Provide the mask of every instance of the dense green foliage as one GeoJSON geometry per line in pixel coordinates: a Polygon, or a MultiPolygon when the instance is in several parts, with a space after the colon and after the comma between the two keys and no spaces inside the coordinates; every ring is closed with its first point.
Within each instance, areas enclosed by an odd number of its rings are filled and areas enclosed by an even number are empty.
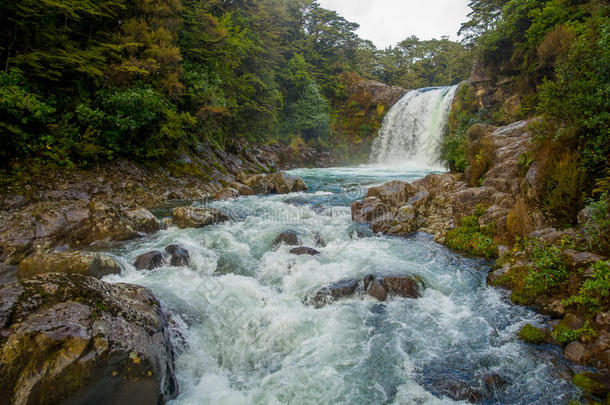
{"type": "MultiPolygon", "coordinates": [[[[351,103],[345,78],[382,79],[412,87],[452,84],[467,78],[471,63],[466,47],[448,40],[424,41],[410,38],[392,50],[380,51],[354,33],[359,26],[346,20],[335,12],[321,8],[314,0],[199,1],[195,0],[123,0],[43,1],[17,0],[0,4],[0,62],[0,140],[3,145],[0,156],[5,166],[15,168],[32,162],[86,165],[121,156],[138,160],[165,159],[203,143],[226,147],[244,139],[257,142],[302,140],[315,145],[337,145],[355,137],[337,132],[351,126],[333,125],[341,118],[338,113],[351,103]]],[[[373,135],[380,117],[363,113],[367,120],[359,124],[355,132],[367,137],[373,135]]]]}
{"type": "MultiPolygon", "coordinates": [[[[540,162],[539,177],[541,181],[539,200],[547,213],[561,226],[569,226],[575,222],[577,214],[593,191],[596,180],[604,178],[610,157],[610,24],[610,5],[604,0],[472,0],[469,4],[473,11],[461,31],[473,47],[481,71],[496,83],[510,83],[510,87],[501,91],[510,93],[494,100],[493,113],[484,117],[489,123],[497,124],[538,115],[543,118],[533,127],[539,151],[534,158],[540,162]]],[[[451,127],[444,151],[444,158],[455,170],[464,170],[463,156],[464,126],[451,127]]],[[[476,116],[467,109],[462,109],[462,120],[466,122],[476,116]]]]}
{"type": "Polygon", "coordinates": [[[586,313],[596,313],[600,311],[607,311],[610,307],[610,262],[600,261],[593,266],[593,277],[584,281],[580,288],[579,293],[563,301],[565,306],[573,306],[586,313]]]}
{"type": "Polygon", "coordinates": [[[479,218],[485,210],[481,206],[473,216],[462,217],[460,226],[448,232],[445,239],[445,244],[451,248],[459,251],[488,258],[494,258],[497,254],[497,246],[493,239],[493,230],[486,227],[481,227],[478,222],[479,218]]]}
{"type": "Polygon", "coordinates": [[[584,225],[584,232],[588,245],[586,247],[602,254],[607,255],[610,251],[610,197],[605,193],[597,200],[591,200],[588,206],[590,217],[584,225]]]}
{"type": "Polygon", "coordinates": [[[545,244],[532,239],[528,244],[529,259],[531,260],[533,267],[528,273],[524,280],[524,286],[525,292],[533,296],[541,294],[550,294],[557,288],[567,281],[568,275],[568,271],[561,257],[561,250],[558,246],[545,244]]]}

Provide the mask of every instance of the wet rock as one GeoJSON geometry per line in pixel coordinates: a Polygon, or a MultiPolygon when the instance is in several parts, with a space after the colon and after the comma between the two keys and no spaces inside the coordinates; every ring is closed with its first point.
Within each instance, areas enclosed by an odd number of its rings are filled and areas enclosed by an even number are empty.
{"type": "Polygon", "coordinates": [[[594,373],[588,372],[574,375],[572,381],[575,385],[579,387],[589,394],[594,395],[600,398],[604,398],[610,391],[610,374],[602,373],[594,373]]]}
{"type": "Polygon", "coordinates": [[[538,296],[535,300],[535,304],[536,304],[540,312],[546,315],[550,316],[555,319],[560,319],[566,314],[566,310],[562,303],[562,300],[560,299],[547,296],[538,296]]]}
{"type": "Polygon", "coordinates": [[[587,351],[585,346],[579,342],[575,341],[567,345],[564,351],[564,356],[569,360],[578,363],[582,361],[587,351]]]}
{"type": "Polygon", "coordinates": [[[175,245],[170,245],[165,248],[165,251],[171,255],[170,265],[174,266],[188,266],[190,263],[190,255],[188,251],[183,246],[175,245]]]}
{"type": "Polygon", "coordinates": [[[383,280],[390,294],[396,295],[400,297],[407,298],[420,298],[419,286],[417,282],[413,278],[407,277],[384,277],[383,280]]]}
{"type": "Polygon", "coordinates": [[[223,188],[212,197],[216,200],[225,200],[238,198],[240,195],[239,191],[233,188],[223,188]]]}
{"type": "Polygon", "coordinates": [[[492,397],[495,392],[502,389],[508,385],[509,381],[501,375],[493,373],[485,375],[481,377],[481,381],[486,390],[490,393],[492,397]]]}
{"type": "Polygon", "coordinates": [[[327,246],[327,244],[326,242],[320,234],[316,232],[313,237],[314,241],[316,247],[321,247],[323,248],[327,246]]]}
{"type": "Polygon", "coordinates": [[[67,252],[44,253],[36,254],[29,256],[20,262],[18,267],[17,274],[18,278],[22,280],[46,273],[62,273],[88,275],[93,277],[100,278],[110,274],[119,274],[121,270],[120,266],[109,256],[102,254],[88,252],[74,251],[65,251],[67,252]]]}
{"type": "Polygon", "coordinates": [[[465,401],[471,403],[476,403],[481,402],[484,398],[484,394],[479,390],[473,387],[468,383],[457,379],[455,380],[445,380],[436,382],[434,386],[438,393],[456,401],[465,401]]]}
{"type": "Polygon", "coordinates": [[[108,403],[151,404],[163,403],[177,396],[178,388],[174,372],[173,352],[167,320],[158,301],[148,289],[130,284],[108,284],[87,276],[54,273],[40,276],[0,288],[0,337],[0,402],[5,404],[108,403]]]}
{"type": "Polygon", "coordinates": [[[297,233],[291,230],[280,233],[273,241],[272,244],[277,247],[283,244],[291,246],[297,246],[301,243],[297,233]]]}
{"type": "Polygon", "coordinates": [[[356,238],[360,239],[363,238],[373,237],[373,233],[368,225],[360,224],[354,224],[348,229],[348,233],[353,239],[356,238]]]}
{"type": "Polygon", "coordinates": [[[191,206],[189,207],[179,207],[172,210],[173,223],[180,228],[199,228],[210,225],[221,223],[230,220],[228,216],[218,210],[191,206]]]}
{"type": "Polygon", "coordinates": [[[137,257],[134,263],[134,267],[138,270],[151,270],[155,268],[161,267],[165,265],[167,259],[167,255],[162,252],[158,251],[152,251],[143,254],[137,257]]]}
{"type": "Polygon", "coordinates": [[[320,253],[320,252],[312,248],[306,247],[299,247],[290,250],[290,254],[297,255],[312,255],[312,256],[321,254],[320,253]]]}
{"type": "Polygon", "coordinates": [[[359,284],[359,280],[345,280],[333,284],[328,287],[323,288],[317,291],[306,299],[305,301],[316,308],[320,308],[324,306],[328,305],[341,298],[352,296],[357,290],[359,284]]]}
{"type": "Polygon", "coordinates": [[[380,301],[386,301],[388,297],[388,292],[385,286],[383,285],[381,280],[374,280],[369,286],[367,290],[368,295],[373,296],[371,297],[375,298],[380,301]]]}

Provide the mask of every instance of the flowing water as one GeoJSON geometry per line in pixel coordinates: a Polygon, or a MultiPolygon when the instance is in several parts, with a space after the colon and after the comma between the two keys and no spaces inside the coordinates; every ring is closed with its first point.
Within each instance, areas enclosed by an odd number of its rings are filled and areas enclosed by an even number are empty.
{"type": "Polygon", "coordinates": [[[107,281],[136,283],[151,288],[176,320],[177,372],[181,392],[173,404],[429,404],[454,402],[445,396],[447,386],[480,387],[481,375],[499,373],[508,383],[483,400],[487,403],[563,403],[578,393],[563,378],[569,372],[558,351],[550,347],[534,347],[519,342],[514,335],[525,322],[540,323],[544,318],[527,309],[510,305],[505,293],[485,286],[488,263],[455,254],[423,234],[404,239],[381,236],[357,237],[350,215],[350,202],[361,197],[366,187],[394,179],[413,180],[427,173],[412,169],[366,166],[349,168],[293,170],[293,174],[302,176],[311,189],[306,193],[248,197],[208,204],[229,213],[235,220],[201,229],[170,228],[150,237],[130,242],[112,251],[125,267],[122,275],[106,277],[107,281]],[[342,279],[361,278],[370,273],[419,276],[427,285],[420,299],[391,298],[384,303],[358,295],[317,310],[303,302],[308,293],[342,279]],[[139,254],[175,243],[188,247],[192,260],[190,267],[165,267],[149,271],[137,271],[130,265],[139,254]],[[299,232],[304,246],[313,246],[323,238],[327,247],[318,247],[320,256],[293,256],[286,245],[276,250],[270,245],[277,234],[289,228],[299,232]]]}
{"type": "Polygon", "coordinates": [[[437,87],[413,90],[409,92],[390,109],[384,119],[383,126],[374,143],[370,162],[384,164],[410,162],[419,166],[438,167],[440,142],[453,99],[459,86],[437,87]]]}
{"type": "Polygon", "coordinates": [[[146,238],[127,243],[111,252],[124,265],[122,275],[105,278],[112,282],[130,282],[150,287],[173,317],[173,340],[179,351],[176,364],[181,393],[173,404],[424,404],[453,403],[447,394],[473,389],[486,394],[471,398],[487,403],[564,403],[579,394],[568,381],[569,369],[556,348],[529,346],[514,337],[524,323],[540,324],[544,319],[530,310],[510,304],[505,292],[486,287],[485,280],[490,267],[485,261],[463,257],[435,243],[430,236],[419,234],[405,239],[373,235],[368,228],[352,223],[349,204],[363,197],[368,187],[397,179],[410,181],[423,177],[437,166],[438,140],[456,87],[420,90],[411,92],[389,111],[372,159],[386,165],[320,169],[303,169],[291,171],[306,180],[308,192],[283,195],[243,197],[235,200],[204,203],[230,214],[232,221],[200,229],[181,230],[173,227],[146,238]],[[316,310],[305,303],[308,294],[341,280],[362,278],[367,274],[417,276],[427,286],[419,299],[392,298],[383,303],[359,294],[316,310]],[[190,250],[190,267],[165,267],[149,271],[136,271],[131,264],[139,254],[177,243],[190,250]],[[288,246],[272,247],[272,240],[288,228],[299,233],[303,246],[315,247],[322,253],[317,256],[293,256],[288,246]],[[498,374],[505,383],[485,392],[482,382],[484,375],[498,374]]]}

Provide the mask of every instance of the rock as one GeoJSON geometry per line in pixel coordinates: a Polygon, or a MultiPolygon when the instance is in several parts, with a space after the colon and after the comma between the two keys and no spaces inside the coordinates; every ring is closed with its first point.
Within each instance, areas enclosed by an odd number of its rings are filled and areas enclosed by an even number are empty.
{"type": "Polygon", "coordinates": [[[172,210],[173,223],[180,228],[199,228],[210,225],[221,223],[230,220],[228,216],[218,210],[191,206],[189,207],[179,207],[172,210]]]}
{"type": "Polygon", "coordinates": [[[535,304],[537,305],[540,312],[546,315],[550,316],[555,319],[560,319],[565,316],[566,311],[561,299],[551,297],[547,296],[538,296],[535,300],[535,304]]]}
{"type": "Polygon", "coordinates": [[[130,284],[108,284],[87,276],[55,273],[47,274],[0,288],[0,314],[11,314],[7,321],[0,322],[0,385],[0,404],[106,403],[152,404],[163,403],[177,396],[178,388],[174,372],[173,351],[167,320],[158,301],[148,289],[130,284]]]}
{"type": "Polygon", "coordinates": [[[578,269],[586,268],[604,259],[605,258],[601,256],[590,252],[581,252],[571,249],[567,249],[561,252],[564,258],[564,261],[569,268],[577,270],[578,269]]]}
{"type": "Polygon", "coordinates": [[[597,314],[595,319],[595,323],[601,326],[610,326],[610,312],[601,312],[597,314]]]}
{"type": "Polygon", "coordinates": [[[170,265],[175,266],[188,266],[190,263],[190,255],[188,251],[181,246],[177,245],[170,245],[165,248],[165,251],[171,255],[170,265]]]}
{"type": "Polygon", "coordinates": [[[370,188],[367,192],[366,197],[373,197],[377,198],[382,202],[390,205],[397,206],[406,204],[410,196],[415,194],[415,188],[406,182],[400,181],[392,181],[379,186],[370,188]]]}
{"type": "Polygon", "coordinates": [[[283,244],[291,246],[298,246],[300,243],[300,241],[297,233],[291,230],[280,233],[273,241],[272,244],[277,247],[283,244]]]}
{"type": "Polygon", "coordinates": [[[566,328],[573,330],[576,330],[581,328],[585,326],[585,319],[581,316],[577,315],[573,313],[569,313],[564,316],[564,317],[560,323],[561,327],[566,328]]]}
{"type": "Polygon", "coordinates": [[[586,353],[586,347],[579,342],[574,341],[568,344],[564,350],[564,356],[569,360],[574,362],[579,363],[583,360],[583,358],[586,353]]]}
{"type": "Polygon", "coordinates": [[[140,232],[151,233],[157,232],[160,228],[160,224],[156,217],[148,210],[141,207],[136,209],[127,211],[126,213],[127,217],[131,220],[132,225],[134,229],[140,232]]]}
{"type": "Polygon", "coordinates": [[[65,252],[59,252],[43,254],[43,253],[31,255],[20,262],[17,271],[17,275],[20,280],[27,279],[37,275],[48,273],[62,273],[88,275],[93,277],[100,278],[110,274],[119,274],[121,270],[120,266],[109,256],[96,253],[76,251],[67,251],[65,252]]]}
{"type": "Polygon", "coordinates": [[[359,280],[345,280],[333,284],[328,287],[323,288],[317,291],[312,295],[307,297],[305,301],[316,308],[320,308],[330,304],[339,299],[353,295],[357,290],[359,284],[359,280]]]}
{"type": "Polygon", "coordinates": [[[349,227],[348,232],[348,233],[352,239],[359,238],[364,238],[373,237],[373,233],[370,228],[370,227],[364,224],[354,224],[349,227]]]}
{"type": "Polygon", "coordinates": [[[291,249],[289,253],[291,254],[298,255],[318,255],[321,253],[320,252],[312,248],[306,247],[300,247],[292,249],[291,249]]]}
{"type": "Polygon", "coordinates": [[[298,177],[290,175],[284,172],[275,173],[266,175],[258,175],[252,176],[245,181],[245,184],[253,190],[255,194],[286,194],[294,192],[298,192],[308,190],[303,180],[298,177]]]}
{"type": "Polygon", "coordinates": [[[434,387],[439,394],[447,397],[456,401],[465,401],[471,403],[478,403],[482,401],[485,395],[479,390],[473,387],[469,384],[460,380],[444,380],[435,382],[434,387]]]}
{"type": "Polygon", "coordinates": [[[419,287],[417,282],[413,279],[409,277],[384,277],[383,280],[390,294],[396,295],[405,298],[419,298],[420,296],[419,287]]]}
{"type": "Polygon", "coordinates": [[[386,301],[388,296],[388,292],[385,286],[383,285],[381,280],[374,280],[369,286],[367,290],[367,293],[374,298],[375,298],[380,301],[386,301]]]}
{"type": "Polygon", "coordinates": [[[573,375],[572,381],[575,385],[579,387],[589,394],[594,395],[600,398],[604,398],[610,391],[610,374],[599,374],[587,372],[588,373],[584,373],[573,375]]]}
{"type": "Polygon", "coordinates": [[[239,195],[245,196],[249,196],[254,195],[254,191],[251,188],[244,184],[237,182],[230,182],[229,187],[239,192],[239,195]]]}
{"type": "Polygon", "coordinates": [[[481,378],[483,385],[487,391],[493,395],[494,392],[499,390],[508,385],[509,381],[505,378],[499,375],[500,374],[491,373],[483,376],[481,378]]]}
{"type": "Polygon", "coordinates": [[[212,197],[216,200],[225,200],[238,198],[240,195],[239,191],[235,189],[231,188],[223,188],[212,197]]]}
{"type": "Polygon", "coordinates": [[[161,267],[165,265],[167,257],[163,252],[157,251],[152,251],[143,254],[137,257],[134,263],[134,267],[138,270],[151,270],[155,268],[161,267]]]}

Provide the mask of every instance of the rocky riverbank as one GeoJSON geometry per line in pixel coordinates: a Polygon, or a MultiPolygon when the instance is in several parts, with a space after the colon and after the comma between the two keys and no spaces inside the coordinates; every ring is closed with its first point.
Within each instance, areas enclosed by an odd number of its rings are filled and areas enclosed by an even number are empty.
{"type": "Polygon", "coordinates": [[[512,290],[511,300],[517,304],[532,306],[550,318],[538,334],[545,338],[528,340],[527,331],[519,335],[527,342],[560,344],[566,357],[574,363],[599,368],[600,373],[574,376],[574,382],[597,398],[604,398],[610,390],[610,325],[608,313],[609,297],[601,282],[610,272],[610,268],[603,255],[588,251],[587,236],[584,231],[590,218],[585,209],[579,216],[579,225],[568,229],[556,229],[537,204],[539,181],[536,162],[527,158],[532,148],[532,137],[529,127],[530,122],[523,121],[499,128],[478,124],[468,131],[469,142],[475,150],[480,167],[473,166],[463,174],[434,174],[412,183],[395,181],[369,189],[364,199],[352,204],[352,217],[356,222],[370,224],[373,231],[390,235],[405,236],[420,231],[433,234],[437,241],[462,252],[499,259],[488,280],[489,284],[512,290]]]}

